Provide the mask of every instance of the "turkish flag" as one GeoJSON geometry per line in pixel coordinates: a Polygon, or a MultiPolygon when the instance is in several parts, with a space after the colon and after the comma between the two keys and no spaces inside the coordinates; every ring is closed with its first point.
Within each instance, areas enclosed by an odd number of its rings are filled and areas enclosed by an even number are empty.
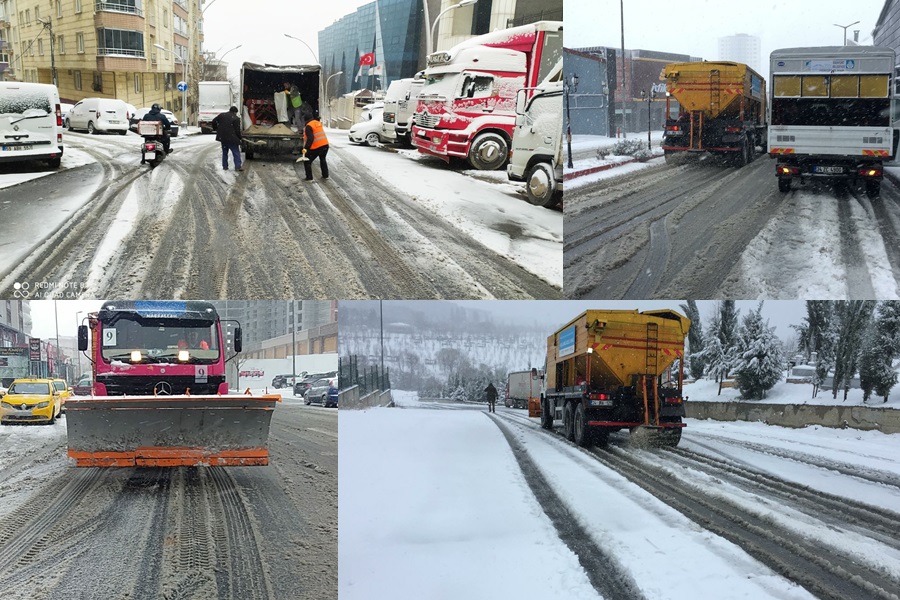
{"type": "Polygon", "coordinates": [[[360,56],[360,60],[359,65],[362,66],[369,66],[374,65],[375,61],[375,52],[370,52],[372,53],[367,53],[360,56]]]}

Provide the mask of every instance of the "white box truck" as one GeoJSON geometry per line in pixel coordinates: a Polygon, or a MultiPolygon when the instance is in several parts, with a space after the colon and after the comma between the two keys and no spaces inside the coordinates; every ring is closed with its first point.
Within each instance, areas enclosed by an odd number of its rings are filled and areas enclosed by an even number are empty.
{"type": "Polygon", "coordinates": [[[422,88],[425,82],[424,77],[424,72],[420,72],[413,78],[406,78],[393,81],[388,88],[384,99],[383,130],[385,137],[391,141],[403,143],[405,145],[411,145],[410,132],[410,125],[416,106],[416,96],[422,88]]]}
{"type": "Polygon", "coordinates": [[[768,137],[769,155],[776,160],[776,173],[780,192],[789,192],[793,180],[803,181],[818,178],[842,179],[850,182],[863,181],[870,197],[878,196],[883,175],[883,163],[895,157],[898,137],[894,116],[896,112],[892,82],[896,62],[894,50],[886,47],[842,46],[779,49],[771,53],[770,62],[772,80],[768,137]]]}
{"type": "Polygon", "coordinates": [[[198,124],[203,134],[213,133],[211,121],[218,115],[229,110],[233,103],[233,93],[231,83],[227,81],[202,81],[198,83],[199,105],[198,124]]]}

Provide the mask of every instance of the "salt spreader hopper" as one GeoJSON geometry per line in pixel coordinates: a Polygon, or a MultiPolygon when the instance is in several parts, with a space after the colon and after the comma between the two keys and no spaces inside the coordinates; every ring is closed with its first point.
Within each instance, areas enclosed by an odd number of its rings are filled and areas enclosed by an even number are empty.
{"type": "MultiPolygon", "coordinates": [[[[79,326],[79,350],[90,353],[93,375],[92,395],[75,397],[67,401],[68,455],[80,466],[175,466],[268,465],[268,435],[271,417],[280,395],[229,395],[225,379],[226,349],[222,323],[213,304],[200,301],[112,301],[104,303],[99,313],[88,315],[89,326],[79,326]]],[[[241,351],[241,329],[233,327],[231,343],[235,353],[241,351]]]]}

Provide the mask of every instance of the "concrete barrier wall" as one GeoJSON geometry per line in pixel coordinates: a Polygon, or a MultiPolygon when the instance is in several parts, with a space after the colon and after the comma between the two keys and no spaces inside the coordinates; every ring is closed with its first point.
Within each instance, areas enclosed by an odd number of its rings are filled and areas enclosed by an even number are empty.
{"type": "Polygon", "coordinates": [[[382,392],[373,392],[361,397],[358,385],[339,392],[339,407],[342,409],[362,409],[379,406],[388,406],[392,404],[392,398],[390,390],[382,392]]]}
{"type": "Polygon", "coordinates": [[[772,404],[740,402],[687,402],[685,405],[687,416],[691,418],[720,420],[725,421],[761,421],[768,424],[796,428],[813,425],[837,428],[852,428],[864,430],[878,430],[884,433],[900,433],[900,410],[856,405],[852,406],[772,404]]]}

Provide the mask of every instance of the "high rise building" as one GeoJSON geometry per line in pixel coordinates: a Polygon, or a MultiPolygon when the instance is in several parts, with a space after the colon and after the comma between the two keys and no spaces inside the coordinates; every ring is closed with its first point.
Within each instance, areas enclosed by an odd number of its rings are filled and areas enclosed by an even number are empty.
{"type": "Polygon", "coordinates": [[[761,48],[760,37],[741,33],[733,35],[718,38],[719,51],[718,56],[718,60],[742,63],[747,65],[758,73],[765,76],[761,69],[762,65],[761,54],[761,48]]]}
{"type": "Polygon", "coordinates": [[[336,302],[331,300],[259,301],[213,301],[221,319],[234,319],[240,322],[245,345],[255,344],[274,338],[336,322],[336,302]]]}

